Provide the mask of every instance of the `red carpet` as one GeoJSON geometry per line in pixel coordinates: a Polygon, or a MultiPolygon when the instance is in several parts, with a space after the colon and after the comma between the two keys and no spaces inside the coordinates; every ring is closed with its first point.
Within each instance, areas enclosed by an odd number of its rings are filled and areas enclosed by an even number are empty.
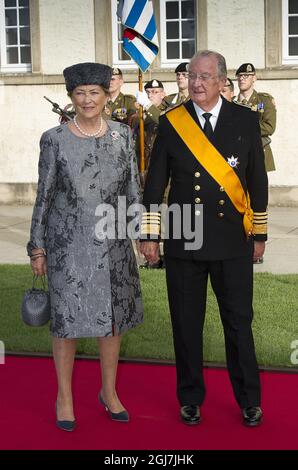
{"type": "Polygon", "coordinates": [[[169,450],[180,449],[217,450],[226,449],[269,449],[298,449],[297,427],[298,419],[297,393],[298,389],[298,374],[262,372],[264,422],[262,426],[254,429],[246,428],[242,425],[238,409],[234,400],[226,371],[218,369],[205,369],[207,396],[202,409],[202,422],[199,426],[189,427],[179,421],[179,409],[175,395],[175,368],[171,366],[133,364],[123,363],[119,365],[118,384],[119,395],[132,416],[129,424],[112,422],[97,401],[97,395],[100,388],[99,365],[96,361],[77,360],[75,365],[74,380],[74,393],[77,428],[74,433],[67,433],[56,429],[54,407],[56,388],[54,367],[51,359],[16,357],[8,356],[5,365],[0,365],[0,449],[133,449],[169,450]]]}

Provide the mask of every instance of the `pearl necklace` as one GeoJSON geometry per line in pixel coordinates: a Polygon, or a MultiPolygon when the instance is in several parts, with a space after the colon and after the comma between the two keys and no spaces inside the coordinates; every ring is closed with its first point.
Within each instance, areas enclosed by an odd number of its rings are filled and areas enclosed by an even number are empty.
{"type": "Polygon", "coordinates": [[[91,137],[95,137],[99,135],[102,131],[104,121],[101,116],[100,119],[100,126],[99,130],[94,133],[88,133],[82,130],[78,124],[75,116],[73,119],[74,124],[80,133],[84,135],[84,136],[91,137]]]}

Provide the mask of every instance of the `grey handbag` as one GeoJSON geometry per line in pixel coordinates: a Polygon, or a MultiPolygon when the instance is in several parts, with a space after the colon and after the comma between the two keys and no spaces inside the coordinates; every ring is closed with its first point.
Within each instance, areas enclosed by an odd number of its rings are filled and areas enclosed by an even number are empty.
{"type": "Polygon", "coordinates": [[[35,286],[38,277],[33,275],[33,284],[32,289],[30,289],[25,292],[23,297],[21,311],[22,319],[26,325],[33,326],[42,326],[46,324],[50,319],[50,300],[49,293],[45,287],[45,278],[46,277],[42,276],[42,289],[37,289],[35,286]]]}

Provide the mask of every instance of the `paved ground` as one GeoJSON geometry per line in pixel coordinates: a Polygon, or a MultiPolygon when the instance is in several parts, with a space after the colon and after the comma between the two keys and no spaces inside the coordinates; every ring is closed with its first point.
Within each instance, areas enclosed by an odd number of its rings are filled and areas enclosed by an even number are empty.
{"type": "MultiPolygon", "coordinates": [[[[264,264],[255,266],[255,272],[288,273],[298,273],[298,208],[286,207],[269,207],[269,234],[270,238],[267,244],[264,264]]],[[[31,206],[0,206],[0,263],[10,263],[19,264],[28,262],[25,247],[29,237],[30,223],[32,208],[31,206]]]]}

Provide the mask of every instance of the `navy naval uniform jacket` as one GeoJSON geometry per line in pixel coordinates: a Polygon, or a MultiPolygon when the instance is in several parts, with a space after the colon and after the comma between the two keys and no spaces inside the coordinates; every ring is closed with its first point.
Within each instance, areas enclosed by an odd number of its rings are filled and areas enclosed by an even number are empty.
{"type": "MultiPolygon", "coordinates": [[[[153,148],[149,170],[144,191],[143,202],[147,212],[143,215],[142,239],[156,239],[149,228],[156,224],[156,211],[150,211],[150,204],[161,204],[169,180],[171,177],[171,186],[168,199],[168,205],[175,204],[190,204],[192,208],[192,220],[201,216],[196,209],[196,204],[203,204],[203,244],[200,249],[193,251],[185,250],[185,238],[173,239],[171,217],[169,225],[169,238],[165,240],[165,255],[178,258],[201,260],[221,260],[248,255],[251,251],[251,244],[247,239],[243,225],[243,217],[234,206],[225,192],[197,160],[179,136],[167,118],[167,114],[174,111],[171,110],[160,118],[158,135],[153,148]]],[[[245,191],[249,193],[252,208],[254,212],[254,239],[258,241],[266,241],[267,219],[268,183],[264,160],[259,123],[256,114],[246,107],[223,99],[222,105],[211,142],[225,160],[230,159],[245,191]]],[[[183,104],[199,127],[201,127],[193,104],[191,100],[183,104]]]]}

